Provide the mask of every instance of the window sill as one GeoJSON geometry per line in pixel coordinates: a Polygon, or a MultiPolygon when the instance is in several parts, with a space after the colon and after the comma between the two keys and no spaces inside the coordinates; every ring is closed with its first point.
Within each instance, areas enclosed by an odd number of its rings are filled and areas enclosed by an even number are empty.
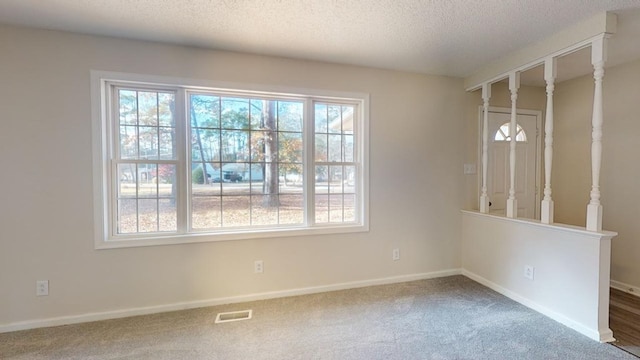
{"type": "Polygon", "coordinates": [[[369,231],[368,225],[359,224],[320,226],[309,228],[272,229],[274,230],[265,229],[237,232],[232,231],[221,233],[202,233],[161,235],[155,234],[151,236],[145,237],[138,236],[134,238],[114,238],[106,240],[101,239],[96,240],[95,247],[96,250],[122,248],[185,244],[224,241],[257,239],[300,236],[307,236],[365,232],[369,231]]]}

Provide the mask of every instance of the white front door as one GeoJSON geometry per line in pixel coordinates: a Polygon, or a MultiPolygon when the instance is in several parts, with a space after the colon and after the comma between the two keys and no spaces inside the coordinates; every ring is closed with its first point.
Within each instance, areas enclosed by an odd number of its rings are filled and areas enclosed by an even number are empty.
{"type": "MultiPolygon", "coordinates": [[[[523,218],[535,218],[537,214],[537,163],[538,141],[537,136],[538,116],[530,114],[517,114],[517,120],[515,190],[515,195],[518,207],[517,216],[523,218]]],[[[506,203],[509,196],[510,180],[510,139],[509,134],[511,113],[490,111],[488,127],[489,140],[488,147],[488,175],[487,183],[488,193],[491,204],[489,213],[505,215],[506,203]]]]}

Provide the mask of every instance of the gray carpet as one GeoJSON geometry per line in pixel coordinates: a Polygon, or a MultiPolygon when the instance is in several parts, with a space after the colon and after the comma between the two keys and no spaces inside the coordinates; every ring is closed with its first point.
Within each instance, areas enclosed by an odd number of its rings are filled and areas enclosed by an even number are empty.
{"type": "Polygon", "coordinates": [[[0,358],[5,359],[304,359],[579,359],[637,359],[631,355],[613,346],[596,342],[487,288],[461,276],[286,298],[237,304],[73,325],[0,334],[0,358]],[[253,309],[253,319],[222,324],[213,324],[217,312],[253,309]]]}

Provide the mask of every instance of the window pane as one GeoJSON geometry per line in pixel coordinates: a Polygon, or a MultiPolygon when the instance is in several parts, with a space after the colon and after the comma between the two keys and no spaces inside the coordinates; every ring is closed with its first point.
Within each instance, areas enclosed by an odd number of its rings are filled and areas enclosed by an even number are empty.
{"type": "Polygon", "coordinates": [[[191,216],[192,228],[198,230],[217,228],[221,227],[221,199],[219,196],[203,197],[193,197],[191,201],[191,216]]]}
{"type": "Polygon", "coordinates": [[[252,196],[251,199],[252,204],[251,215],[251,225],[274,225],[278,224],[278,207],[269,205],[269,196],[252,196]]]}
{"type": "Polygon", "coordinates": [[[285,131],[300,132],[302,131],[303,113],[303,104],[299,102],[288,102],[278,101],[278,131],[285,131]]]}
{"type": "Polygon", "coordinates": [[[330,180],[329,187],[331,193],[343,193],[343,166],[329,166],[329,182],[330,180]]]}
{"type": "Polygon", "coordinates": [[[118,164],[117,168],[118,176],[117,182],[119,182],[118,191],[118,197],[136,197],[137,168],[136,164],[118,164]]]}
{"type": "Polygon", "coordinates": [[[171,160],[176,159],[175,152],[175,128],[169,127],[160,127],[160,140],[159,145],[160,149],[160,159],[167,160],[171,160]]]}
{"type": "Polygon", "coordinates": [[[139,199],[138,202],[139,231],[140,232],[158,232],[158,218],[157,199],[139,199]]]}
{"type": "Polygon", "coordinates": [[[173,116],[175,104],[175,98],[174,94],[170,93],[158,93],[158,100],[159,110],[158,108],[159,116],[159,126],[175,126],[174,116],[173,116]]]}
{"type": "Polygon", "coordinates": [[[329,195],[329,222],[343,222],[343,195],[329,195]]]}
{"type": "Polygon", "coordinates": [[[290,133],[286,132],[284,133],[280,133],[278,138],[279,142],[278,147],[279,162],[302,163],[303,146],[302,137],[302,133],[290,133]]]}
{"type": "Polygon", "coordinates": [[[245,131],[222,131],[222,141],[221,145],[222,151],[222,161],[249,161],[249,132],[245,131]]]}
{"type": "Polygon", "coordinates": [[[353,162],[354,160],[354,139],[353,135],[344,135],[343,138],[343,146],[344,148],[343,153],[344,159],[342,159],[346,162],[353,162]]]}
{"type": "Polygon", "coordinates": [[[323,134],[320,134],[315,136],[315,161],[326,162],[328,161],[328,155],[327,157],[328,152],[327,145],[327,135],[323,134]]]}
{"type": "Polygon", "coordinates": [[[251,144],[250,148],[251,154],[251,162],[260,162],[264,161],[265,157],[265,135],[263,131],[252,131],[250,137],[251,135],[251,144]]]}
{"type": "Polygon", "coordinates": [[[126,124],[131,125],[137,125],[137,92],[130,90],[119,90],[119,123],[122,125],[126,124]]]}
{"type": "Polygon", "coordinates": [[[256,182],[262,182],[264,178],[264,174],[263,165],[262,163],[251,163],[248,169],[248,175],[246,172],[244,178],[243,176],[243,181],[256,182]]]}
{"type": "Polygon", "coordinates": [[[249,129],[250,120],[249,117],[249,100],[240,98],[222,98],[221,111],[221,125],[223,129],[249,129]]]}
{"type": "Polygon", "coordinates": [[[356,182],[355,184],[356,176],[356,167],[354,166],[344,166],[343,187],[345,195],[346,194],[354,194],[356,189],[356,182]]]}
{"type": "Polygon", "coordinates": [[[328,108],[328,132],[331,133],[338,133],[338,134],[342,132],[342,111],[341,106],[330,105],[328,108]]]}
{"type": "Polygon", "coordinates": [[[279,176],[280,174],[279,183],[279,191],[281,194],[290,193],[302,193],[303,189],[303,179],[302,172],[303,172],[301,164],[280,164],[279,169],[279,176]]]}
{"type": "Polygon", "coordinates": [[[327,105],[323,104],[315,104],[315,111],[314,115],[315,131],[317,133],[327,133],[328,126],[327,125],[327,105]]]}
{"type": "MultiPolygon", "coordinates": [[[[249,195],[250,189],[250,182],[240,182],[241,180],[236,181],[232,181],[225,178],[222,183],[222,190],[224,195],[249,195]]],[[[227,174],[222,176],[228,176],[227,174]]]]}
{"type": "Polygon", "coordinates": [[[328,193],[329,183],[329,170],[328,166],[316,166],[315,174],[316,186],[316,193],[328,193]]]}
{"type": "Polygon", "coordinates": [[[138,194],[137,194],[139,198],[154,198],[158,197],[157,189],[158,185],[155,180],[157,172],[157,165],[153,164],[139,164],[138,167],[139,177],[137,182],[138,190],[138,194]]]}
{"type": "Polygon", "coordinates": [[[280,195],[279,224],[302,224],[304,221],[304,197],[301,195],[280,195]]]}
{"type": "MultiPolygon", "coordinates": [[[[512,125],[508,122],[500,126],[500,127],[496,132],[494,136],[494,141],[511,141],[510,130],[512,125]]],[[[517,124],[516,129],[516,142],[526,142],[527,140],[526,134],[521,126],[517,124]]]]}
{"type": "Polygon", "coordinates": [[[203,160],[208,161],[220,161],[220,133],[218,130],[206,129],[197,129],[192,129],[191,144],[191,152],[193,161],[203,160]]]}
{"type": "Polygon", "coordinates": [[[156,175],[156,164],[137,164],[137,181],[139,188],[141,184],[148,184],[153,182],[153,179],[156,175]]]}
{"type": "Polygon", "coordinates": [[[329,162],[342,162],[342,135],[329,135],[328,138],[329,138],[328,153],[329,162]]]}
{"type": "Polygon", "coordinates": [[[315,195],[315,219],[316,223],[327,223],[329,220],[329,199],[328,195],[315,195]]]}
{"type": "Polygon", "coordinates": [[[159,197],[168,197],[175,198],[177,194],[175,189],[176,183],[176,175],[177,169],[176,165],[168,164],[158,164],[157,167],[157,172],[156,177],[154,181],[157,182],[159,190],[159,197]]]}
{"type": "Polygon", "coordinates": [[[139,158],[144,159],[158,159],[158,128],[156,127],[141,126],[138,128],[139,134],[139,158]]]}
{"type": "Polygon", "coordinates": [[[251,182],[251,193],[254,194],[263,194],[265,190],[264,189],[264,180],[260,179],[262,180],[257,181],[255,180],[251,182]]]}
{"type": "Polygon", "coordinates": [[[222,196],[222,223],[224,227],[229,227],[250,226],[250,196],[222,196]]]}
{"type": "Polygon", "coordinates": [[[352,106],[343,106],[342,109],[342,133],[347,134],[353,134],[354,107],[352,106]]]}
{"type": "MultiPolygon", "coordinates": [[[[219,196],[221,193],[221,185],[218,181],[206,184],[197,184],[193,183],[191,186],[192,196],[219,196]]],[[[211,177],[217,175],[214,173],[210,174],[206,174],[211,177]]]]}
{"type": "MultiPolygon", "coordinates": [[[[191,172],[191,180],[192,184],[198,185],[203,184],[210,184],[212,185],[221,182],[221,176],[220,165],[217,163],[205,163],[199,162],[197,163],[192,163],[193,170],[191,172]]],[[[197,187],[193,187],[198,189],[201,187],[197,187]]]]}
{"type": "Polygon", "coordinates": [[[220,108],[220,98],[216,96],[197,94],[192,94],[190,97],[190,118],[192,127],[197,128],[219,128],[220,124],[219,116],[220,108]]]}
{"type": "Polygon", "coordinates": [[[120,159],[134,159],[138,157],[138,144],[137,127],[133,126],[120,126],[120,159]]]}
{"type": "Polygon", "coordinates": [[[118,199],[117,210],[117,233],[122,234],[137,233],[137,199],[118,199]]]}
{"type": "Polygon", "coordinates": [[[156,92],[147,92],[139,91],[138,94],[138,107],[139,125],[158,126],[158,100],[156,92]]]}
{"type": "Polygon", "coordinates": [[[252,99],[249,101],[250,121],[250,125],[252,130],[258,130],[264,127],[262,115],[264,101],[260,99],[252,99]]]}
{"type": "MultiPolygon", "coordinates": [[[[222,172],[222,182],[225,184],[230,183],[243,183],[248,186],[246,178],[250,176],[249,170],[250,168],[249,163],[223,163],[221,168],[222,172]]],[[[243,185],[239,184],[237,185],[243,185]]]]}
{"type": "Polygon", "coordinates": [[[355,222],[356,220],[356,196],[355,194],[352,194],[348,195],[344,195],[343,199],[343,203],[344,209],[343,207],[344,221],[347,222],[355,222]]]}
{"type": "Polygon", "coordinates": [[[176,202],[175,198],[171,198],[167,199],[159,199],[159,231],[177,231],[177,213],[176,202]]]}

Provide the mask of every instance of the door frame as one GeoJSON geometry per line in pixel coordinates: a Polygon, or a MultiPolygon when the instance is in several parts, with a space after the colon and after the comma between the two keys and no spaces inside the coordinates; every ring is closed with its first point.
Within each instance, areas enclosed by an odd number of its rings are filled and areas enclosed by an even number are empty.
{"type": "MultiPolygon", "coordinates": [[[[527,115],[536,117],[536,158],[535,191],[534,218],[540,220],[540,210],[543,188],[543,180],[544,176],[541,172],[543,155],[542,140],[541,134],[543,133],[542,124],[542,111],[516,108],[516,115],[527,115]]],[[[478,128],[478,162],[479,166],[477,186],[478,194],[477,198],[479,207],[479,200],[482,188],[482,153],[484,110],[483,106],[479,105],[478,128]]],[[[489,112],[507,114],[511,115],[511,108],[489,106],[489,112]]]]}

